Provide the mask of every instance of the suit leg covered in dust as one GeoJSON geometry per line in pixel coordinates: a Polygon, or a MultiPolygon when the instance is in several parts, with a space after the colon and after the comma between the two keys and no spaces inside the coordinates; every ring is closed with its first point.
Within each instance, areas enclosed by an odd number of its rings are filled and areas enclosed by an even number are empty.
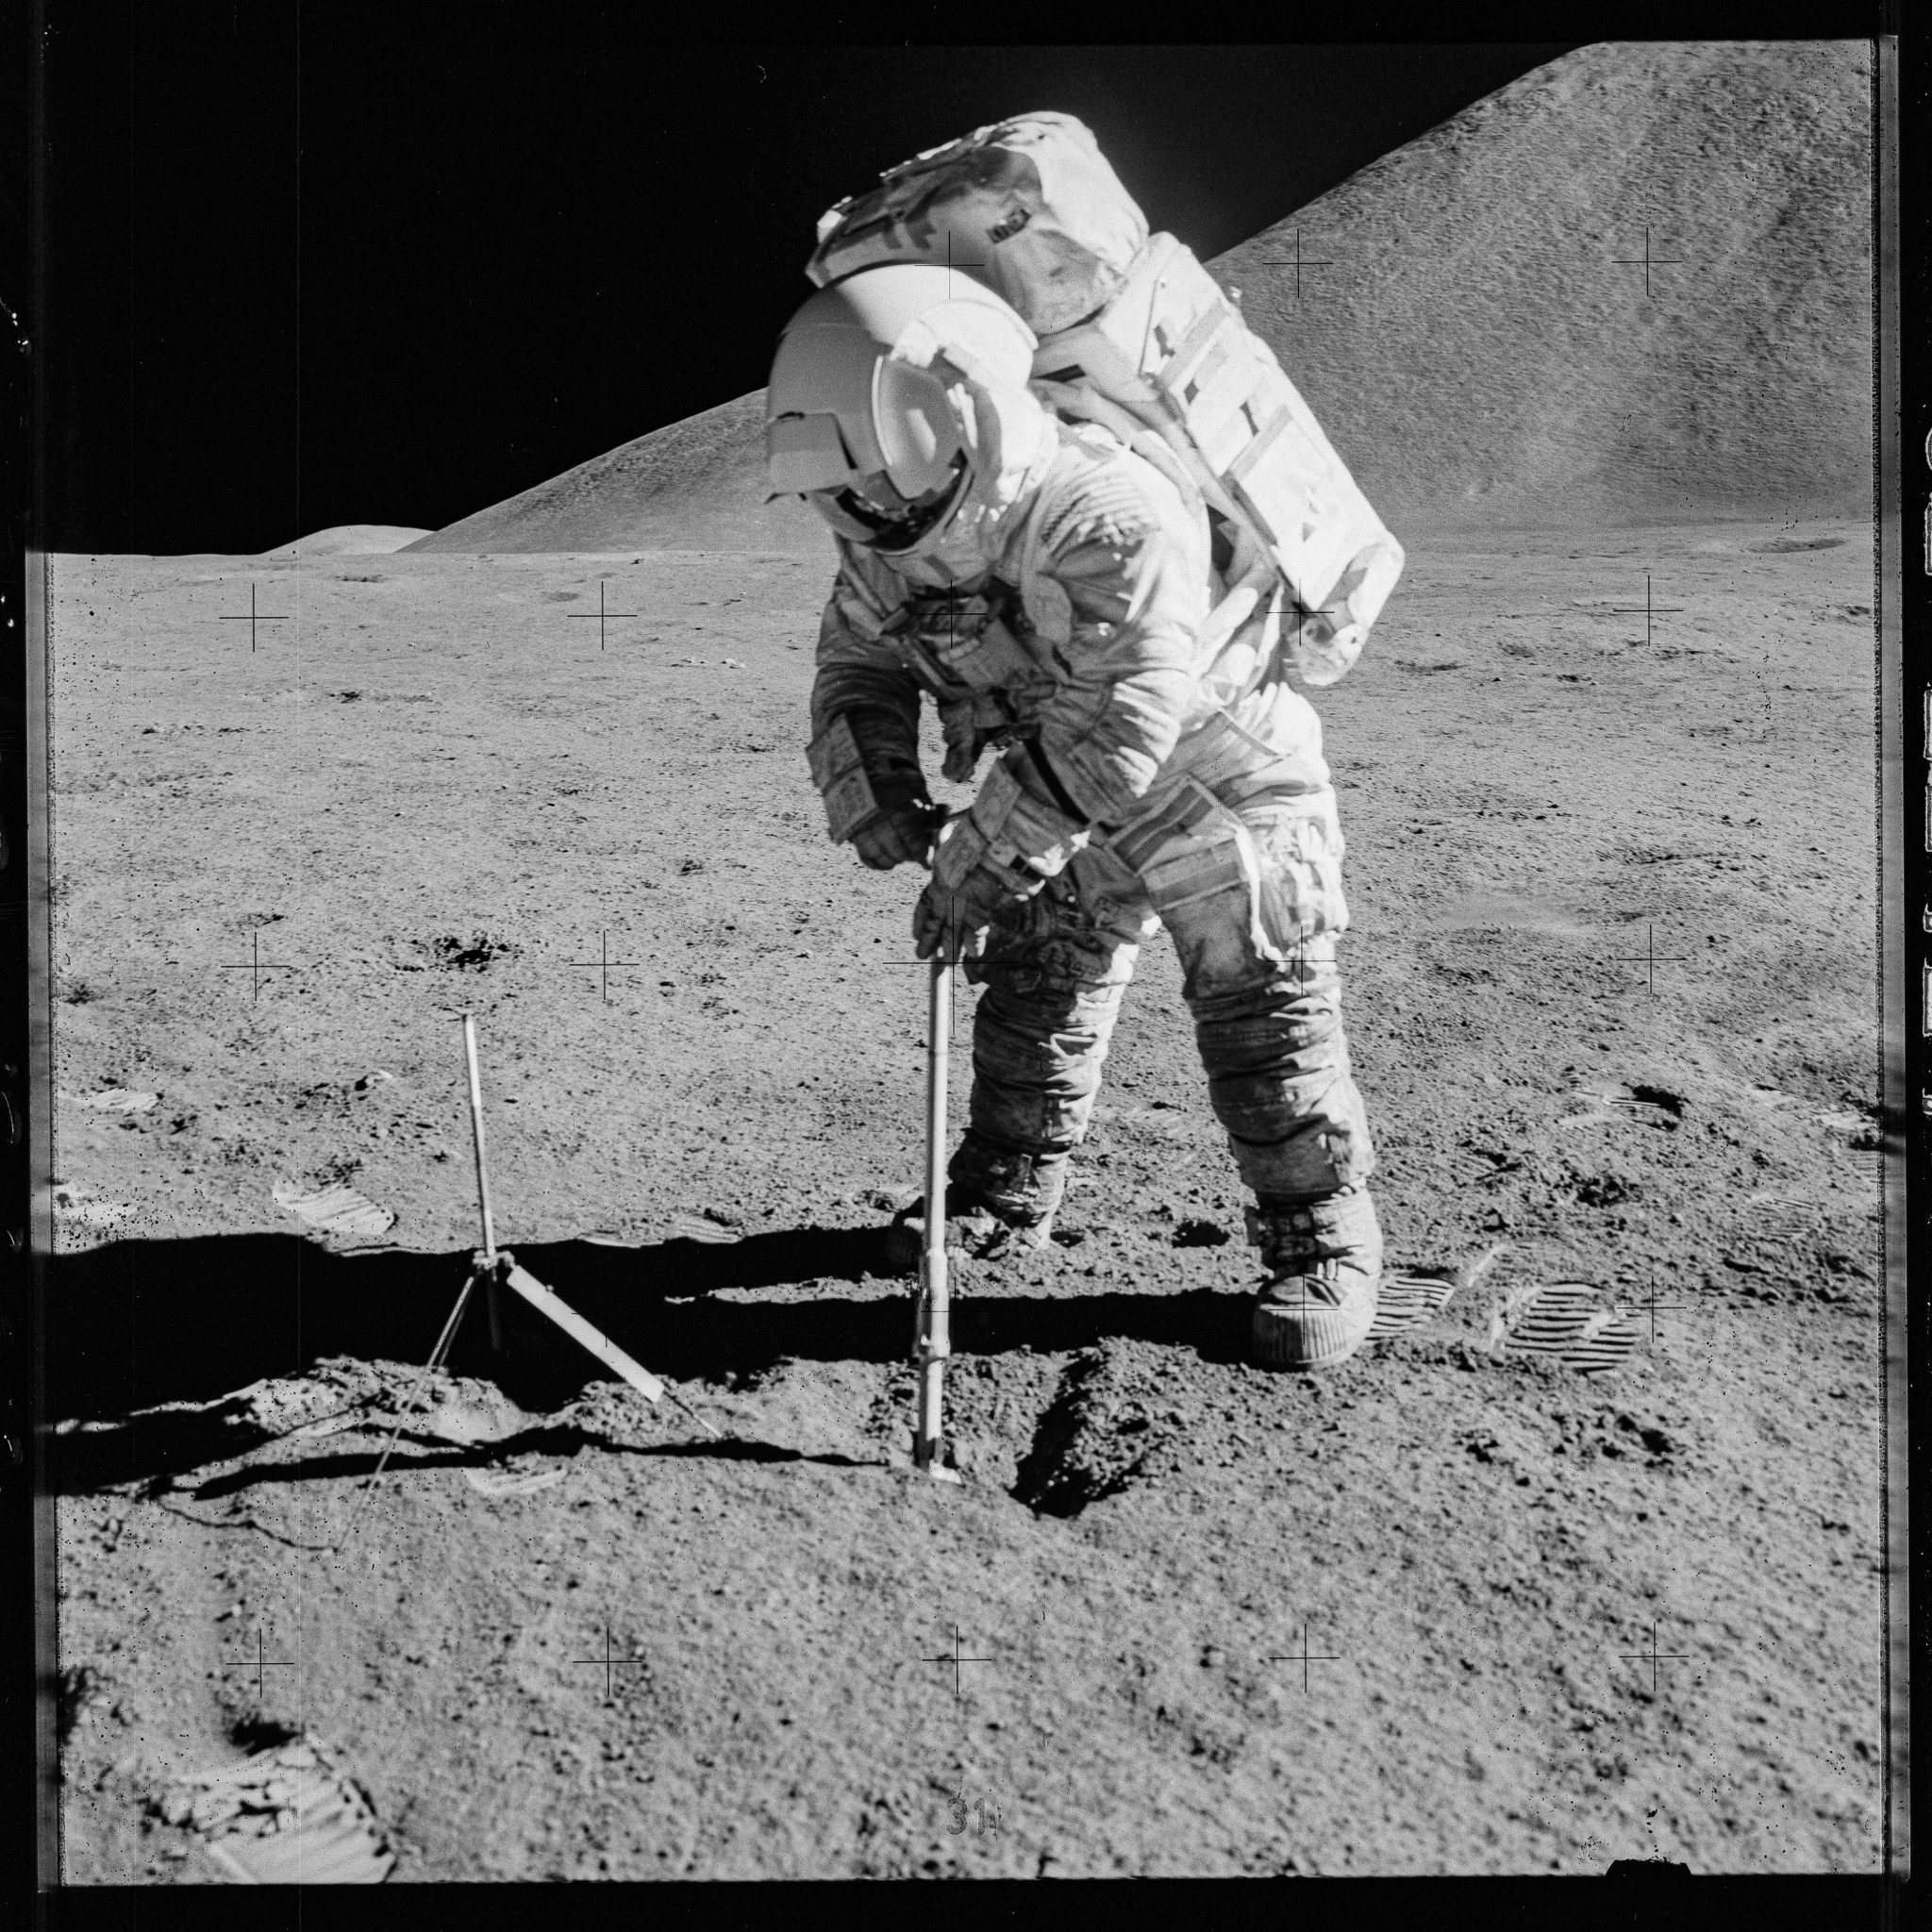
{"type": "Polygon", "coordinates": [[[984,987],[975,1013],[969,1132],[950,1166],[954,1182],[1005,1214],[1030,1220],[1050,1215],[1060,1199],[1069,1155],[1086,1135],[1110,1036],[1141,942],[1164,924],[1176,948],[1209,1097],[1260,1221],[1359,1200],[1353,1218],[1368,1223],[1367,1194],[1352,1194],[1374,1170],[1373,1145],[1342,1025],[1335,938],[1348,921],[1339,871],[1343,846],[1314,711],[1298,694],[1279,687],[1256,745],[1241,744],[1213,787],[1241,828],[1227,827],[1220,862],[1185,835],[1165,837],[1141,855],[1146,871],[1179,865],[1186,884],[1157,909],[1143,882],[1104,851],[1082,852],[1039,894],[995,919],[982,958],[965,960],[966,978],[984,987]]]}
{"type": "Polygon", "coordinates": [[[1319,1369],[1355,1351],[1374,1319],[1381,1243],[1366,1182],[1374,1158],[1341,1026],[1334,938],[1347,923],[1340,874],[1342,843],[1314,708],[1281,679],[1281,652],[1247,650],[1231,675],[1208,620],[1225,594],[1203,503],[1108,427],[1051,413],[1024,384],[1033,338],[998,298],[943,272],[908,266],[864,271],[811,298],[787,333],[773,377],[774,470],[817,504],[839,538],[840,569],[822,624],[812,703],[812,763],[834,838],[884,854],[877,827],[895,813],[916,842],[929,804],[906,791],[923,695],[939,707],[949,778],[967,780],[992,751],[971,809],[937,827],[914,930],[923,955],[961,958],[983,992],[975,1013],[969,1127],[949,1166],[961,1204],[1042,1243],[1094,1102],[1105,1057],[1140,946],[1163,925],[1176,946],[1210,1100],[1254,1201],[1247,1225],[1268,1272],[1254,1324],[1257,1358],[1276,1366],[1319,1369]],[[928,379],[871,377],[854,341],[928,379]],[[921,415],[924,438],[877,420],[882,406],[921,415]]]}
{"type": "MultiPolygon", "coordinates": [[[[1001,914],[991,929],[984,958],[967,958],[966,978],[986,988],[975,1015],[971,1140],[953,1168],[957,1177],[1018,1212],[1052,1209],[1067,1153],[1085,1137],[1111,1031],[1141,942],[1163,924],[1176,946],[1211,1101],[1244,1182],[1262,1200],[1324,1196],[1368,1177],[1374,1161],[1361,1100],[1351,1074],[1341,1014],[1335,937],[1347,924],[1340,874],[1342,842],[1313,709],[1294,692],[1280,690],[1268,749],[1242,744],[1247,768],[1228,771],[1217,787],[1247,839],[1227,828],[1219,868],[1211,852],[1182,893],[1157,909],[1141,878],[1101,849],[1080,853],[1040,894],[1001,914]],[[1027,1156],[1036,1171],[1009,1196],[1001,1157],[1027,1156]]],[[[1161,839],[1143,854],[1148,869],[1200,855],[1184,833],[1161,839]]]]}

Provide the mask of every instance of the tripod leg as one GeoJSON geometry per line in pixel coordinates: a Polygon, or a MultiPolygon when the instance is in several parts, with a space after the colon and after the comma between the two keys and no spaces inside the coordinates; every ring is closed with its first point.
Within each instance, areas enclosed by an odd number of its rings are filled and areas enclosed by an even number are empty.
{"type": "Polygon", "coordinates": [[[415,1409],[424,1389],[447,1354],[482,1271],[474,1269],[453,1308],[432,1354],[421,1373],[370,1478],[358,1493],[348,1523],[336,1546],[338,1555],[345,1546],[360,1516],[361,1509],[381,1478],[401,1432],[415,1409]]]}

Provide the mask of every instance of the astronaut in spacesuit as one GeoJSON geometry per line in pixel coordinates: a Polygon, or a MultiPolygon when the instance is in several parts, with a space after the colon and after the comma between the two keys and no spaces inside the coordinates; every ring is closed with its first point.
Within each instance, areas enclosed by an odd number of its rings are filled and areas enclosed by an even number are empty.
{"type": "Polygon", "coordinates": [[[1253,1317],[1254,1355],[1265,1366],[1310,1370],[1338,1364],[1359,1348],[1375,1316],[1382,1241],[1368,1181],[1374,1155],[1340,1020],[1335,936],[1347,923],[1339,872],[1343,847],[1316,713],[1271,659],[1230,698],[1199,675],[1200,631],[1220,591],[1206,511],[1108,428],[1060,418],[1027,387],[1035,336],[999,295],[941,266],[906,262],[862,270],[813,293],[780,338],[767,400],[767,452],[773,492],[806,495],[836,534],[840,566],[818,641],[810,758],[832,833],[872,869],[931,864],[913,921],[920,957],[958,959],[982,993],[974,1017],[970,1124],[949,1165],[948,1217],[972,1253],[1042,1247],[1095,1100],[1103,1061],[1140,946],[1162,924],[1174,941],[1212,1104],[1254,1202],[1246,1224],[1267,1273],[1253,1317]],[[989,747],[998,752],[970,809],[952,819],[930,801],[916,750],[921,691],[937,703],[950,779],[968,780],[989,747]]]}

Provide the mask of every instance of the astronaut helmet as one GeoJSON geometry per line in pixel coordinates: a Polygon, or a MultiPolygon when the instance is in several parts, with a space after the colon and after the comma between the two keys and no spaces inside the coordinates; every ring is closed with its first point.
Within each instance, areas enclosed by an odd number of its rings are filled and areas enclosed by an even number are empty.
{"type": "Polygon", "coordinates": [[[803,494],[838,535],[888,556],[904,556],[937,541],[970,498],[991,513],[1008,500],[1048,432],[1045,411],[1026,389],[1037,337],[1008,302],[963,275],[937,264],[899,263],[864,268],[817,291],[804,303],[781,334],[766,395],[766,455],[772,495],[803,494]]]}

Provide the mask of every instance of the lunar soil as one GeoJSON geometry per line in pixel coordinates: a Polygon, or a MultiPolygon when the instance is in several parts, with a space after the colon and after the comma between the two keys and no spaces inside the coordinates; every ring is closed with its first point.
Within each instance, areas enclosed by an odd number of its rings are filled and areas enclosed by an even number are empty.
{"type": "Polygon", "coordinates": [[[909,1469],[911,1284],[887,1270],[880,1229],[920,1183],[924,986],[908,941],[916,874],[872,874],[827,841],[803,753],[824,560],[717,554],[52,559],[58,1258],[53,1308],[64,1875],[73,1883],[221,1881],[170,1782],[307,1736],[352,1772],[396,1857],[395,1880],[1591,1872],[1660,1855],[1704,1873],[1876,1869],[1882,1788],[1873,590],[1870,531],[1850,522],[1504,533],[1424,543],[1348,680],[1317,694],[1348,837],[1344,1012],[1376,1140],[1391,1272],[1458,1288],[1437,1313],[1322,1379],[1273,1376],[1242,1360],[1255,1262],[1164,938],[1146,949],[1055,1249],[960,1283],[947,1390],[959,1487],[909,1469]],[[480,1241],[457,1013],[477,1016],[498,1240],[717,1426],[636,1394],[512,1296],[499,1355],[475,1309],[419,1416],[404,1411],[480,1241]],[[1536,1284],[1582,1283],[1635,1343],[1602,1374],[1514,1345],[1522,1294],[1536,1284]],[[399,1422],[394,1457],[335,1549],[399,1422]]]}

